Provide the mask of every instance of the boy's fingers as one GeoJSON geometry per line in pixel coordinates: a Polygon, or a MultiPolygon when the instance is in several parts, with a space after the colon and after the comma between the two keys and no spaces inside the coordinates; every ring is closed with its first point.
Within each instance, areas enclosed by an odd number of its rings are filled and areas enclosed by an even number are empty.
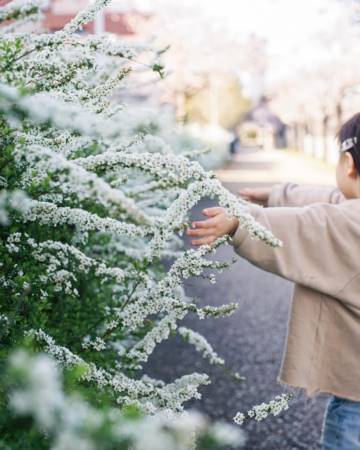
{"type": "Polygon", "coordinates": [[[207,219],[209,220],[200,221],[196,221],[192,222],[193,229],[194,228],[209,228],[213,226],[215,221],[215,219],[207,219]]]}
{"type": "Polygon", "coordinates": [[[200,228],[196,229],[188,229],[187,231],[187,235],[189,236],[198,237],[202,237],[212,235],[214,230],[210,228],[211,229],[203,228],[200,228]]]}
{"type": "Polygon", "coordinates": [[[238,193],[240,196],[249,198],[253,196],[254,194],[253,190],[248,188],[244,189],[240,189],[238,192],[238,193]]]}
{"type": "Polygon", "coordinates": [[[215,236],[211,235],[212,236],[205,237],[201,239],[193,240],[191,241],[192,245],[196,246],[205,245],[209,245],[215,241],[215,236]]]}
{"type": "Polygon", "coordinates": [[[202,213],[207,216],[209,217],[213,217],[223,212],[225,210],[221,207],[210,207],[212,208],[207,208],[203,209],[202,213]]]}
{"type": "Polygon", "coordinates": [[[237,191],[240,193],[246,193],[244,194],[252,193],[253,191],[253,189],[249,188],[242,188],[237,191]]]}

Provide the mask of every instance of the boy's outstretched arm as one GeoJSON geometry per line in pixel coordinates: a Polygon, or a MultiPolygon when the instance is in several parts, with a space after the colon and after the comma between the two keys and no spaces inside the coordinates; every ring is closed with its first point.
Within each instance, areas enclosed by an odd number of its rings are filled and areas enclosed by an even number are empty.
{"type": "Polygon", "coordinates": [[[338,204],[346,199],[338,188],[327,186],[316,186],[300,185],[293,183],[284,183],[275,185],[271,188],[265,188],[243,189],[239,190],[239,195],[248,201],[270,207],[287,206],[295,207],[298,206],[304,206],[316,203],[325,203],[338,204]]]}
{"type": "Polygon", "coordinates": [[[238,193],[243,199],[248,201],[252,203],[258,204],[264,206],[269,206],[269,199],[271,192],[273,188],[271,187],[267,187],[263,188],[243,188],[238,191],[238,193]]]}
{"type": "Polygon", "coordinates": [[[358,248],[360,240],[360,230],[358,217],[360,212],[358,204],[353,203],[359,200],[350,200],[339,205],[320,203],[300,208],[293,207],[271,208],[264,208],[254,205],[249,205],[249,211],[257,221],[268,229],[283,242],[283,246],[276,248],[271,247],[258,240],[252,239],[249,234],[238,225],[238,219],[228,219],[225,210],[221,208],[208,208],[204,210],[207,220],[193,222],[193,229],[188,230],[187,234],[193,238],[193,245],[211,244],[215,239],[226,234],[231,235],[234,248],[237,253],[255,265],[265,270],[279,275],[287,279],[335,297],[341,294],[341,299],[346,299],[348,290],[354,281],[359,284],[358,288],[360,292],[360,271],[354,249],[358,248]]]}

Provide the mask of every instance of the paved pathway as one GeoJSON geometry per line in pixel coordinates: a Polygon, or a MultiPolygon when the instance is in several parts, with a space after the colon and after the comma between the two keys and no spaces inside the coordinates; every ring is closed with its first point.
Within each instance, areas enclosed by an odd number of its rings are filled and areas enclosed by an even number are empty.
{"type": "MultiPolygon", "coordinates": [[[[211,374],[212,384],[202,390],[203,396],[201,401],[194,402],[189,406],[205,411],[211,418],[230,420],[238,410],[246,410],[253,405],[269,400],[287,389],[276,382],[285,338],[292,284],[269,273],[263,272],[240,259],[231,269],[220,275],[216,285],[211,285],[201,280],[189,280],[186,286],[189,294],[197,297],[202,304],[218,305],[232,301],[239,303],[237,312],[232,317],[200,321],[192,317],[185,322],[205,335],[231,368],[238,371],[248,379],[245,383],[240,384],[232,380],[220,369],[209,366],[193,350],[176,338],[169,341],[159,347],[153,356],[150,365],[151,374],[169,381],[180,375],[194,371],[205,371],[211,374]]],[[[244,428],[248,436],[246,450],[317,450],[326,397],[308,399],[300,392],[293,390],[295,397],[291,405],[291,409],[280,416],[260,422],[250,422],[244,428]]],[[[241,152],[225,169],[217,173],[231,190],[237,190],[240,186],[261,185],[287,180],[310,182],[316,180],[318,184],[332,184],[333,178],[330,170],[323,165],[293,154],[289,155],[279,152],[266,153],[254,150],[241,152]]],[[[228,259],[234,256],[230,247],[219,250],[218,259],[228,259]]],[[[199,209],[212,203],[203,201],[194,213],[194,217],[199,216],[199,209]]]]}

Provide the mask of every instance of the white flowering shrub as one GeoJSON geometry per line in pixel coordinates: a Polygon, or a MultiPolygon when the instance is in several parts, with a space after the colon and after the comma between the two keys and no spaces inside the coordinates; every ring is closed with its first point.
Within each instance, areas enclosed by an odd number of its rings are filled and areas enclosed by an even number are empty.
{"type": "MultiPolygon", "coordinates": [[[[32,341],[33,349],[46,352],[66,370],[80,365],[83,369],[77,381],[88,398],[106,398],[121,410],[131,405],[144,414],[159,414],[165,411],[182,412],[184,402],[200,396],[198,388],[210,381],[206,374],[187,374],[169,384],[138,375],[156,345],[178,331],[178,322],[191,312],[201,318],[231,314],[235,305],[199,307],[195,299],[188,298],[182,287],[183,279],[204,275],[205,270],[220,270],[227,266],[208,257],[225,239],[220,239],[213,247],[205,246],[197,250],[183,250],[180,234],[186,226],[190,209],[204,196],[216,198],[254,238],[275,246],[280,243],[247,213],[242,202],[224,189],[213,173],[205,171],[187,150],[183,155],[176,152],[158,136],[151,134],[151,120],[129,112],[119,101],[118,91],[140,64],[162,76],[163,70],[157,53],[145,47],[131,48],[110,36],[82,36],[75,33],[110,0],[98,0],[92,3],[61,30],[53,34],[22,32],[22,25],[37,17],[44,2],[40,0],[15,0],[0,9],[0,188],[0,275],[1,359],[6,358],[11,349],[25,338],[32,341]],[[167,272],[161,262],[165,259],[172,262],[167,272]]],[[[204,339],[191,330],[180,328],[180,334],[213,363],[225,364],[204,339]]]]}
{"type": "Polygon", "coordinates": [[[150,416],[144,415],[132,407],[122,409],[111,407],[104,399],[100,406],[95,407],[81,397],[78,392],[69,388],[72,378],[78,376],[83,370],[81,366],[75,368],[64,376],[52,359],[42,353],[31,357],[28,352],[16,350],[10,357],[4,370],[0,371],[0,385],[9,398],[7,409],[0,402],[0,428],[6,427],[7,433],[0,436],[0,448],[22,449],[26,448],[66,450],[110,450],[114,449],[127,450],[187,450],[193,447],[196,440],[198,450],[209,450],[221,448],[226,445],[239,445],[244,441],[241,432],[224,423],[210,424],[204,417],[195,412],[184,412],[177,414],[160,412],[150,416]],[[12,437],[8,431],[13,428],[15,432],[12,437]],[[45,432],[46,442],[42,439],[45,432]]]}

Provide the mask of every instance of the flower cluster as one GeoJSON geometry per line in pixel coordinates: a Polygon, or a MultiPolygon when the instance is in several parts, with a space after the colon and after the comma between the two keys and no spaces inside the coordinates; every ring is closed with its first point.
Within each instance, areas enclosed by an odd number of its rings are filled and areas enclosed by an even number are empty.
{"type": "MultiPolygon", "coordinates": [[[[146,334],[146,336],[133,347],[130,349],[128,356],[132,359],[136,361],[147,361],[148,357],[153,351],[157,344],[168,338],[172,330],[176,330],[177,326],[177,322],[185,317],[187,311],[179,310],[175,310],[163,318],[158,323],[151,331],[146,334]]],[[[181,328],[178,330],[180,334],[181,328]]]]}
{"type": "Polygon", "coordinates": [[[246,419],[250,419],[253,418],[258,421],[262,421],[270,415],[276,416],[289,408],[289,402],[292,397],[292,394],[282,394],[277,396],[272,400],[268,403],[262,403],[258,405],[253,406],[250,410],[245,413],[238,412],[234,418],[234,422],[239,425],[242,425],[246,419]]]}
{"type": "Polygon", "coordinates": [[[223,365],[225,363],[224,359],[220,358],[206,339],[201,335],[193,330],[186,327],[180,327],[178,331],[180,335],[184,338],[184,340],[193,345],[197,351],[203,355],[203,357],[209,360],[211,364],[219,365],[223,365]]]}
{"type": "Polygon", "coordinates": [[[4,189],[0,191],[0,226],[4,226],[9,224],[10,220],[11,213],[18,212],[24,212],[28,211],[30,206],[30,202],[28,198],[25,193],[21,190],[8,191],[4,189]]]}
{"type": "MultiPolygon", "coordinates": [[[[34,0],[30,2],[26,0],[14,0],[1,8],[0,13],[0,23],[13,20],[22,21],[25,19],[31,18],[31,20],[36,20],[38,17],[38,15],[41,11],[47,4],[47,0],[34,0]]],[[[6,31],[9,32],[10,28],[6,28],[6,31]]]]}

